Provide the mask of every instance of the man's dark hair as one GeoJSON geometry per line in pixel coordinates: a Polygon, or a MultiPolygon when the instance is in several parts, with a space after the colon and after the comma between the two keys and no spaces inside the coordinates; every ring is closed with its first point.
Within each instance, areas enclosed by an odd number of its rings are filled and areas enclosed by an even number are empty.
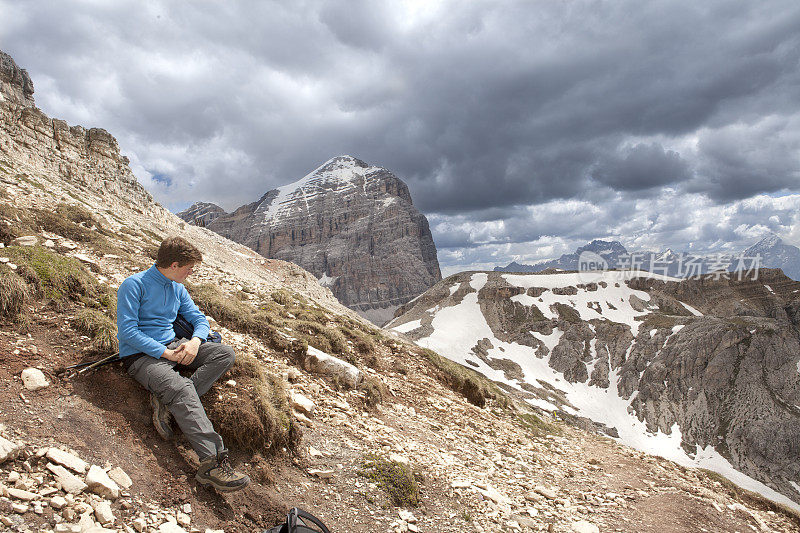
{"type": "Polygon", "coordinates": [[[181,237],[177,237],[173,236],[166,239],[162,242],[158,250],[156,263],[159,268],[168,268],[173,262],[177,262],[180,267],[184,266],[189,263],[197,263],[202,262],[202,254],[196,247],[181,237]]]}

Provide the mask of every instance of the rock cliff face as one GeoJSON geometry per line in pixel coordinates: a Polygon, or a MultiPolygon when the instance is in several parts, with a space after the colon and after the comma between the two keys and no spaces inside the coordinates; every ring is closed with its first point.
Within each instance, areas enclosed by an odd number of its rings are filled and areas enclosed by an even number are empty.
{"type": "MultiPolygon", "coordinates": [[[[70,126],[63,120],[49,118],[33,104],[33,85],[25,70],[19,68],[8,55],[0,52],[0,148],[0,152],[9,158],[48,174],[56,174],[81,189],[90,189],[135,206],[142,211],[147,210],[154,213],[162,210],[147,191],[137,182],[128,165],[128,158],[120,155],[118,143],[115,138],[104,129],[96,128],[86,129],[81,126],[70,126]]],[[[0,173],[8,174],[9,170],[0,162],[0,173]]],[[[15,179],[25,179],[25,174],[18,174],[15,179]]]]}
{"type": "Polygon", "coordinates": [[[20,105],[27,107],[32,107],[35,105],[33,96],[34,90],[33,83],[26,70],[19,68],[11,57],[0,50],[0,101],[5,101],[20,105]]]}
{"type": "Polygon", "coordinates": [[[350,156],[341,156],[330,160],[297,182],[270,191],[257,201],[226,214],[212,204],[196,204],[178,215],[188,222],[204,226],[230,239],[244,244],[266,257],[294,262],[317,276],[322,284],[328,286],[341,302],[377,323],[382,323],[390,318],[396,308],[421,293],[441,279],[435,248],[427,220],[413,205],[407,186],[386,169],[369,165],[350,156]]]}
{"type": "Polygon", "coordinates": [[[212,203],[197,202],[188,209],[180,213],[180,217],[184,220],[189,222],[196,226],[205,227],[214,220],[221,216],[227,215],[227,213],[220,207],[212,203]]]}
{"type": "Polygon", "coordinates": [[[712,275],[690,280],[616,272],[590,273],[528,274],[464,273],[447,278],[407,306],[387,327],[409,335],[418,343],[475,369],[525,395],[534,406],[592,419],[587,424],[642,449],[708,468],[726,464],[800,502],[800,392],[800,285],[776,269],[762,269],[746,278],[717,279],[712,275]]]}

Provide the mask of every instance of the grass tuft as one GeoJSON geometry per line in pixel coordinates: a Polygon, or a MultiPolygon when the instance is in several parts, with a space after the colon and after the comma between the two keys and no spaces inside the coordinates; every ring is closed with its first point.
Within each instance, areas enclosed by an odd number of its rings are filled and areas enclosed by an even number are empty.
{"type": "Polygon", "coordinates": [[[30,297],[28,287],[24,280],[14,272],[5,267],[0,267],[0,318],[16,319],[22,315],[26,304],[30,297]]]}
{"type": "Polygon", "coordinates": [[[117,327],[114,321],[101,311],[94,309],[82,309],[72,320],[73,327],[80,332],[88,336],[92,339],[92,348],[96,351],[101,352],[112,353],[118,351],[117,327]]]}
{"type": "Polygon", "coordinates": [[[523,426],[532,432],[534,436],[539,437],[547,435],[559,435],[563,433],[562,429],[558,426],[554,424],[546,422],[536,415],[532,413],[521,413],[518,415],[523,426]]]}
{"type": "Polygon", "coordinates": [[[11,246],[4,249],[4,254],[10,257],[18,265],[21,277],[33,287],[37,296],[41,296],[50,300],[56,304],[63,304],[66,300],[79,301],[93,307],[102,305],[101,300],[107,301],[109,297],[107,289],[103,288],[78,260],[60,255],[40,246],[28,247],[11,246]]]}
{"type": "Polygon", "coordinates": [[[365,406],[369,408],[373,408],[382,403],[389,393],[387,387],[381,380],[376,377],[367,375],[362,383],[359,385],[358,390],[364,394],[364,398],[365,406]]]}
{"type": "Polygon", "coordinates": [[[460,393],[471,403],[479,407],[484,407],[489,399],[498,400],[504,408],[509,403],[506,395],[495,385],[482,375],[474,371],[443,357],[430,349],[423,349],[421,353],[431,364],[440,371],[439,379],[454,391],[460,393]]]}
{"type": "Polygon", "coordinates": [[[233,443],[238,447],[253,453],[275,453],[284,447],[295,451],[303,435],[291,418],[286,391],[281,378],[266,372],[256,358],[249,355],[237,355],[236,361],[225,377],[236,382],[235,388],[223,383],[216,384],[211,394],[203,396],[203,402],[210,419],[225,441],[233,443]]]}

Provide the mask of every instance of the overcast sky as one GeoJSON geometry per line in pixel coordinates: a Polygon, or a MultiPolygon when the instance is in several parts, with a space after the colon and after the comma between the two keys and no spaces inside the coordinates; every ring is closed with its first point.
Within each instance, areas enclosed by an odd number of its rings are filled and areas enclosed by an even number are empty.
{"type": "Polygon", "coordinates": [[[138,179],[166,206],[177,211],[198,200],[214,202],[229,210],[253,201],[274,187],[295,181],[334,155],[348,154],[387,168],[407,183],[415,204],[429,218],[443,273],[555,257],[595,238],[617,239],[630,249],[740,250],[770,231],[800,246],[800,3],[796,1],[639,0],[353,1],[70,1],[0,0],[0,47],[31,73],[37,105],[51,116],[89,127],[103,127],[116,136],[138,179]]]}

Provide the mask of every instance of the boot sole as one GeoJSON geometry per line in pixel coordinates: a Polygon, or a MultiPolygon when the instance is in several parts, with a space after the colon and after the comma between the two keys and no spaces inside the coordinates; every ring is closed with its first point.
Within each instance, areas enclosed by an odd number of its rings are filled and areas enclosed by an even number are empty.
{"type": "Polygon", "coordinates": [[[251,480],[249,478],[246,483],[240,484],[242,485],[232,486],[220,485],[211,480],[203,480],[196,477],[196,481],[201,485],[205,487],[213,487],[216,491],[221,492],[234,492],[243,489],[247,487],[251,484],[251,480]]]}

